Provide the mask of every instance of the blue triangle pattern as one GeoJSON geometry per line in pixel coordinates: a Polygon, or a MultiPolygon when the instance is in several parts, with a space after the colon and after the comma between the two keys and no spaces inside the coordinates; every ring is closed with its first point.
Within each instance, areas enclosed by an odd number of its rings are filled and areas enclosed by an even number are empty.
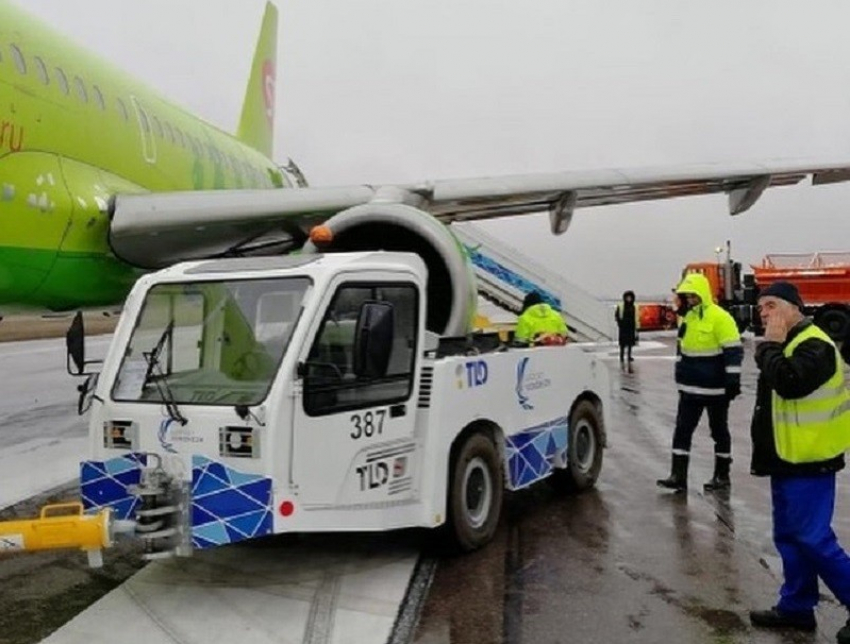
{"type": "Polygon", "coordinates": [[[93,501],[96,505],[101,506],[108,505],[117,500],[124,498],[128,496],[128,492],[125,486],[112,479],[105,479],[94,482],[82,486],[82,493],[93,501]]]}
{"type": "Polygon", "coordinates": [[[106,470],[109,474],[114,476],[128,471],[129,470],[134,470],[138,469],[138,465],[134,460],[124,457],[112,459],[105,462],[105,466],[106,470]]]}
{"type": "Polygon", "coordinates": [[[523,450],[522,455],[528,464],[533,470],[538,471],[540,467],[540,464],[543,459],[539,452],[532,445],[523,450]]]}
{"type": "Polygon", "coordinates": [[[522,461],[521,457],[518,453],[509,460],[510,473],[511,485],[515,488],[519,486],[521,466],[522,461]]]}
{"type": "Polygon", "coordinates": [[[192,460],[192,464],[193,470],[202,469],[207,465],[214,462],[212,460],[206,457],[199,455],[193,455],[192,460]]]}
{"type": "Polygon", "coordinates": [[[240,515],[265,508],[265,506],[255,502],[244,495],[234,490],[226,490],[196,500],[196,504],[220,519],[225,519],[236,515],[240,515]]]}
{"type": "Polygon", "coordinates": [[[214,543],[204,539],[202,539],[194,535],[193,534],[192,544],[195,549],[205,549],[209,548],[214,547],[219,544],[214,543]]]}
{"type": "Polygon", "coordinates": [[[197,496],[201,496],[227,489],[229,489],[228,484],[205,472],[202,472],[199,479],[193,490],[193,495],[197,496]]]}
{"type": "Polygon", "coordinates": [[[229,483],[229,479],[227,475],[227,470],[223,464],[215,462],[210,462],[205,469],[207,473],[224,481],[229,483]]]}
{"type": "Polygon", "coordinates": [[[193,537],[198,537],[206,540],[215,545],[221,545],[231,543],[226,529],[222,523],[212,523],[204,526],[193,528],[193,537]]]}
{"type": "Polygon", "coordinates": [[[560,426],[553,431],[553,436],[555,440],[556,446],[556,452],[559,453],[563,452],[566,448],[568,443],[567,436],[567,430],[566,426],[560,426]]]}
{"type": "Polygon", "coordinates": [[[128,498],[112,503],[111,505],[115,518],[120,519],[128,519],[134,517],[138,499],[129,497],[128,498]]]}
{"type": "Polygon", "coordinates": [[[544,432],[537,436],[532,443],[532,447],[542,456],[545,457],[547,454],[547,448],[551,437],[551,433],[544,432]]]}
{"type": "Polygon", "coordinates": [[[517,434],[511,437],[510,440],[517,449],[521,449],[529,442],[534,439],[536,432],[529,430],[524,432],[517,434]]]}
{"type": "Polygon", "coordinates": [[[118,482],[126,487],[131,485],[135,485],[139,483],[141,479],[141,469],[135,468],[121,473],[114,477],[118,482]]]}
{"type": "Polygon", "coordinates": [[[235,543],[247,539],[252,535],[242,533],[242,532],[229,523],[225,523],[226,533],[227,531],[228,539],[229,543],[235,543]]]}
{"type": "Polygon", "coordinates": [[[261,529],[265,518],[271,514],[267,511],[263,511],[253,513],[240,517],[235,517],[227,522],[246,536],[254,536],[262,533],[261,529]]]}
{"type": "Polygon", "coordinates": [[[219,519],[208,512],[196,503],[192,503],[192,526],[198,526],[205,525],[216,521],[219,519]]]}
{"type": "Polygon", "coordinates": [[[556,438],[554,432],[550,433],[548,438],[546,450],[546,454],[547,458],[551,458],[555,456],[558,452],[558,448],[556,438]]]}
{"type": "Polygon", "coordinates": [[[263,477],[257,475],[244,473],[228,468],[228,476],[233,486],[238,487],[257,481],[263,480],[263,477]]]}
{"type": "Polygon", "coordinates": [[[238,488],[238,490],[247,495],[253,500],[265,507],[269,505],[271,501],[271,479],[262,479],[260,480],[243,486],[238,488]]]}
{"type": "Polygon", "coordinates": [[[81,472],[80,476],[82,485],[105,477],[106,473],[102,463],[86,461],[81,464],[81,472]]]}

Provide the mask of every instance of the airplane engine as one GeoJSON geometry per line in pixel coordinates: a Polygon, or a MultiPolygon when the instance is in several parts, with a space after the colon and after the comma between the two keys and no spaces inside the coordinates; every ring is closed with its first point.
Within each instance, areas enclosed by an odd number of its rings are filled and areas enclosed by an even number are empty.
{"type": "Polygon", "coordinates": [[[462,247],[446,226],[427,213],[406,204],[373,202],[346,209],[331,217],[324,224],[332,233],[332,241],[319,247],[309,241],[305,246],[304,252],[333,252],[378,250],[415,252],[424,260],[429,272],[427,312],[427,328],[440,335],[453,336],[466,334],[475,311],[476,293],[474,273],[462,247]]]}

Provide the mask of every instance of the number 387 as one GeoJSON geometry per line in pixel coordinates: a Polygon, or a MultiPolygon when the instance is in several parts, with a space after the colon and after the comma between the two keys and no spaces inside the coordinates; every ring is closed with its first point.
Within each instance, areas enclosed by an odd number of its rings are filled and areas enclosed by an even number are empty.
{"type": "Polygon", "coordinates": [[[350,437],[355,440],[364,437],[370,437],[382,434],[382,431],[386,410],[379,410],[375,412],[370,411],[363,414],[353,414],[350,418],[352,426],[350,437]]]}

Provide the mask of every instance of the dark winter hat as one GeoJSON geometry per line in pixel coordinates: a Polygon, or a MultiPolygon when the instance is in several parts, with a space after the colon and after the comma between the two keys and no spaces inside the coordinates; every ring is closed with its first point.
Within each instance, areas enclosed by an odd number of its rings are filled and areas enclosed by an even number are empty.
{"type": "Polygon", "coordinates": [[[534,305],[542,303],[543,299],[540,293],[536,291],[530,291],[525,297],[523,303],[523,311],[534,305]]]}
{"type": "Polygon", "coordinates": [[[771,296],[779,298],[789,302],[795,305],[802,311],[804,306],[797,288],[791,283],[784,281],[778,281],[771,284],[767,287],[759,292],[758,297],[762,297],[771,296]]]}

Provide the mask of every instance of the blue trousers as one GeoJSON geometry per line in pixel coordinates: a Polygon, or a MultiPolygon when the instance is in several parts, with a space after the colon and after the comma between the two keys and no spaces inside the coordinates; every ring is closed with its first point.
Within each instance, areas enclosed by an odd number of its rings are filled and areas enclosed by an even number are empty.
{"type": "Polygon", "coordinates": [[[784,579],[777,606],[780,611],[793,612],[811,612],[819,600],[818,577],[822,580],[843,606],[850,608],[850,558],[841,547],[831,526],[835,500],[835,473],[809,476],[771,477],[773,513],[773,532],[774,542],[783,562],[784,579]]]}

